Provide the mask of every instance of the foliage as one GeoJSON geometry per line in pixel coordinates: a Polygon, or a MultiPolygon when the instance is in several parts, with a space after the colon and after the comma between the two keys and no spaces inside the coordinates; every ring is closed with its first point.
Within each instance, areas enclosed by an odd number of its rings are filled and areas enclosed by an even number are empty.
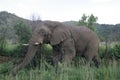
{"type": "Polygon", "coordinates": [[[14,28],[15,32],[18,37],[18,43],[19,43],[15,51],[15,54],[12,56],[21,57],[25,56],[25,53],[27,52],[27,48],[28,47],[21,45],[25,43],[25,44],[29,42],[31,35],[31,30],[30,26],[29,28],[27,24],[22,21],[21,21],[15,25],[14,28]]]}
{"type": "Polygon", "coordinates": [[[15,53],[16,55],[16,50],[18,45],[9,43],[6,43],[6,47],[4,47],[4,53],[2,55],[6,56],[10,56],[14,57],[15,53]]]}
{"type": "Polygon", "coordinates": [[[21,57],[25,57],[26,52],[27,54],[27,48],[29,47],[25,46],[24,46],[20,44],[21,45],[17,45],[16,49],[15,49],[13,54],[11,54],[11,56],[19,58],[21,57]]]}
{"type": "Polygon", "coordinates": [[[105,50],[105,46],[100,46],[99,49],[99,55],[102,60],[104,58],[105,50]]]}
{"type": "Polygon", "coordinates": [[[7,42],[6,39],[7,41],[7,28],[4,26],[3,25],[0,29],[0,33],[1,31],[0,36],[0,51],[1,53],[0,54],[3,54],[4,53],[7,42]]]}
{"type": "Polygon", "coordinates": [[[46,61],[51,64],[52,64],[52,52],[53,50],[51,45],[47,44],[46,43],[43,47],[43,54],[45,54],[46,61]]]}
{"type": "Polygon", "coordinates": [[[10,71],[13,67],[13,63],[10,61],[11,62],[7,62],[5,63],[0,65],[0,74],[4,74],[10,71]]]}
{"type": "Polygon", "coordinates": [[[84,13],[82,17],[81,16],[81,21],[80,19],[78,25],[85,26],[89,28],[94,31],[95,31],[95,26],[94,25],[97,21],[98,18],[96,17],[92,14],[90,16],[86,16],[84,13]]]}
{"type": "MultiPolygon", "coordinates": [[[[120,44],[113,44],[112,46],[108,46],[108,53],[107,58],[110,59],[119,59],[120,57],[120,44]]],[[[105,46],[100,46],[99,51],[100,56],[102,59],[105,58],[105,50],[106,50],[105,46]]]]}
{"type": "Polygon", "coordinates": [[[28,26],[23,22],[21,20],[21,22],[17,24],[14,26],[15,32],[18,37],[19,43],[28,43],[29,40],[31,36],[31,31],[30,27],[26,27],[28,26]]]}
{"type": "Polygon", "coordinates": [[[87,21],[88,15],[87,17],[84,13],[83,16],[82,16],[80,21],[79,19],[79,25],[86,26],[87,26],[87,21]]]}
{"type": "Polygon", "coordinates": [[[45,44],[43,47],[44,53],[48,56],[52,55],[52,46],[48,44],[45,44]]]}
{"type": "MultiPolygon", "coordinates": [[[[104,41],[102,40],[106,41],[110,40],[108,41],[112,40],[109,38],[113,38],[110,36],[113,36],[111,31],[112,29],[113,28],[110,28],[110,24],[108,28],[108,25],[103,25],[99,27],[98,34],[102,41],[104,41]]],[[[112,27],[112,26],[111,25],[111,27],[112,27]]]]}
{"type": "Polygon", "coordinates": [[[97,26],[97,31],[99,38],[103,41],[107,40],[108,41],[120,41],[120,35],[119,37],[120,33],[120,25],[118,24],[115,25],[103,24],[100,25],[100,24],[95,25],[97,26]]]}
{"type": "MultiPolygon", "coordinates": [[[[34,69],[29,69],[23,68],[25,69],[20,70],[15,78],[17,79],[15,80],[119,80],[120,76],[119,77],[120,70],[119,65],[117,61],[113,61],[112,64],[107,64],[109,65],[105,66],[105,60],[102,60],[101,62],[101,66],[99,68],[95,68],[94,66],[89,67],[89,66],[79,64],[76,66],[73,65],[75,64],[63,65],[61,63],[61,67],[59,64],[60,69],[60,73],[57,75],[56,76],[54,67],[47,63],[45,62],[47,61],[43,60],[42,61],[39,67],[37,67],[34,69]]],[[[0,72],[3,72],[7,70],[5,69],[9,70],[9,74],[3,75],[5,74],[1,74],[0,77],[1,80],[13,80],[13,76],[11,74],[11,69],[13,66],[14,65],[10,63],[6,64],[7,63],[0,65],[0,72]],[[8,67],[9,66],[11,67],[8,67]]]]}
{"type": "Polygon", "coordinates": [[[120,44],[117,44],[113,47],[112,52],[113,54],[110,56],[117,58],[115,59],[119,59],[120,57],[120,44]]]}

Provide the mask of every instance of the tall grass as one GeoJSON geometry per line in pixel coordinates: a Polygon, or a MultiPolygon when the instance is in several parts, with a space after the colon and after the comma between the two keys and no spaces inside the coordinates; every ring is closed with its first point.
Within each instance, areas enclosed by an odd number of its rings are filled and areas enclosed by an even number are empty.
{"type": "MultiPolygon", "coordinates": [[[[59,66],[60,72],[59,74],[55,74],[55,70],[53,66],[49,64],[44,61],[41,63],[40,67],[36,67],[35,69],[23,69],[20,71],[19,72],[15,78],[17,79],[15,80],[119,80],[120,78],[120,64],[115,61],[112,62],[112,64],[105,65],[105,60],[103,60],[99,68],[97,68],[93,66],[90,67],[85,65],[82,65],[78,63],[78,65],[76,66],[73,64],[68,65],[64,66],[60,64],[59,66]]],[[[0,76],[0,80],[13,80],[13,78],[10,72],[9,74],[3,75],[5,74],[1,74],[0,76]]],[[[1,69],[1,68],[5,65],[0,65],[0,71],[1,69]]],[[[9,63],[8,65],[11,66],[13,65],[9,63]]],[[[11,71],[10,68],[9,70],[11,71]]]]}
{"type": "MultiPolygon", "coordinates": [[[[16,44],[6,43],[4,48],[3,49],[2,53],[0,54],[3,55],[9,56],[14,54],[16,49],[18,45],[16,44]]],[[[1,46],[0,48],[1,50],[1,46]]]]}
{"type": "MultiPolygon", "coordinates": [[[[84,60],[78,59],[74,64],[74,62],[68,65],[64,65],[60,64],[59,67],[59,69],[60,73],[56,75],[55,72],[55,70],[53,66],[47,63],[49,61],[41,60],[40,66],[39,64],[36,68],[30,68],[32,69],[25,68],[19,71],[15,78],[17,79],[15,80],[120,80],[120,62],[115,60],[108,61],[104,60],[101,61],[101,64],[99,68],[96,68],[96,67],[92,65],[91,67],[84,65],[84,60]]],[[[1,64],[0,65],[0,80],[14,80],[12,75],[11,73],[13,65],[13,62],[7,62],[9,63],[1,64]],[[4,74],[4,73],[8,71],[10,73],[4,74]]],[[[6,54],[8,55],[12,55],[14,54],[15,56],[16,51],[15,51],[18,45],[13,45],[9,44],[6,48],[6,54]]],[[[117,56],[119,52],[119,47],[115,48],[113,46],[113,52],[111,51],[112,54],[114,52],[117,56]]],[[[47,46],[48,48],[49,49],[44,51],[50,52],[46,55],[50,55],[51,53],[51,52],[49,48],[49,46],[47,46]]],[[[100,53],[104,53],[104,48],[102,47],[103,48],[100,53]]],[[[46,47],[45,49],[47,49],[46,47]]]]}

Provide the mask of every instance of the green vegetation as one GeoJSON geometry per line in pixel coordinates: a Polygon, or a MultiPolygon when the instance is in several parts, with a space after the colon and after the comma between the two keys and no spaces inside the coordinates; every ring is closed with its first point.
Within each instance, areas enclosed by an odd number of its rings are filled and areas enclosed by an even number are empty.
{"type": "MultiPolygon", "coordinates": [[[[78,66],[74,66],[74,64],[71,64],[67,66],[59,65],[60,69],[60,74],[56,75],[55,72],[54,67],[47,63],[43,60],[41,64],[40,63],[40,67],[36,67],[35,69],[32,68],[28,69],[24,69],[19,72],[16,77],[16,80],[119,80],[120,78],[119,74],[120,72],[120,65],[115,61],[111,62],[111,64],[105,65],[105,61],[103,60],[101,61],[102,63],[100,67],[98,68],[97,68],[93,66],[89,67],[84,65],[79,64],[79,61],[78,63],[79,65],[78,66]]],[[[1,74],[0,77],[1,80],[13,80],[13,78],[11,74],[12,73],[7,73],[9,74],[1,74]]],[[[7,68],[11,68],[13,64],[9,63],[7,64],[0,65],[0,71],[3,70],[7,67],[7,68]]],[[[11,71],[11,69],[9,69],[7,70],[11,71]]]]}
{"type": "Polygon", "coordinates": [[[16,54],[11,55],[13,56],[20,57],[24,57],[27,51],[27,46],[23,46],[23,44],[28,44],[28,43],[30,39],[32,31],[30,26],[29,28],[28,26],[25,22],[21,21],[14,26],[15,34],[16,34],[18,38],[17,42],[18,40],[18,46],[16,47],[16,51],[15,49],[16,54]]]}
{"type": "Polygon", "coordinates": [[[27,43],[29,42],[31,35],[31,31],[30,26],[29,28],[27,24],[26,24],[22,21],[20,22],[14,26],[14,28],[15,32],[18,37],[18,41],[20,44],[27,43]]]}
{"type": "Polygon", "coordinates": [[[108,50],[106,55],[106,49],[105,45],[100,46],[99,51],[100,56],[103,60],[103,58],[114,59],[119,59],[120,57],[120,43],[116,44],[112,44],[112,46],[108,46],[108,50]]]}
{"type": "Polygon", "coordinates": [[[89,28],[94,31],[95,31],[95,28],[94,24],[96,23],[98,18],[96,17],[92,14],[90,16],[86,16],[84,13],[83,15],[80,20],[79,19],[78,25],[85,26],[89,28]]]}
{"type": "Polygon", "coordinates": [[[14,55],[18,45],[16,44],[6,43],[6,45],[3,50],[5,50],[2,52],[5,52],[1,55],[8,56],[13,56],[14,55]]]}
{"type": "MultiPolygon", "coordinates": [[[[60,64],[59,63],[60,73],[61,74],[57,75],[55,74],[55,70],[54,68],[50,63],[48,59],[50,59],[51,51],[52,47],[49,45],[47,44],[43,46],[43,49],[46,51],[42,52],[47,55],[43,57],[45,58],[40,59],[40,64],[39,64],[35,67],[31,66],[32,62],[31,62],[30,66],[23,69],[17,74],[16,79],[19,80],[50,80],[119,80],[120,76],[119,77],[120,69],[120,62],[115,58],[118,58],[120,54],[120,46],[118,43],[117,45],[115,44],[112,46],[110,50],[111,50],[110,57],[112,57],[112,60],[111,58],[106,61],[106,59],[104,59],[104,55],[105,47],[103,46],[100,47],[101,63],[100,67],[98,68],[96,68],[92,63],[91,67],[84,65],[84,61],[80,59],[78,59],[77,64],[78,65],[74,65],[77,63],[72,62],[72,64],[65,66],[64,66],[60,64]],[[114,56],[117,55],[118,57],[114,56]]],[[[0,75],[0,79],[3,80],[13,80],[13,78],[11,74],[11,71],[13,67],[13,62],[7,62],[9,63],[0,64],[0,73],[3,73],[1,74],[0,75]],[[7,72],[9,73],[6,73],[7,72]]],[[[8,48],[9,50],[9,47],[8,48]]]]}

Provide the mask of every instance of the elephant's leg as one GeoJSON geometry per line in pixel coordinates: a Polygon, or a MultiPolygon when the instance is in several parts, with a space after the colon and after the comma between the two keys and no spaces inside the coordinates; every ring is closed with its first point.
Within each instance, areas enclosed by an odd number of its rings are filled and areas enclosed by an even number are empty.
{"type": "Polygon", "coordinates": [[[61,55],[60,50],[58,46],[53,46],[53,62],[55,69],[56,74],[60,73],[59,72],[58,67],[58,63],[61,59],[61,55]]]}
{"type": "Polygon", "coordinates": [[[95,56],[94,56],[92,60],[94,61],[96,67],[98,68],[100,64],[100,61],[98,55],[97,55],[95,56]]]}
{"type": "Polygon", "coordinates": [[[94,62],[96,66],[97,67],[98,67],[100,63],[99,62],[98,55],[97,57],[98,53],[98,49],[95,48],[97,47],[93,45],[93,46],[87,48],[84,54],[86,60],[89,65],[91,64],[91,61],[95,61],[94,62]]]}
{"type": "Polygon", "coordinates": [[[90,48],[88,49],[86,49],[85,53],[84,51],[85,63],[88,67],[91,65],[91,62],[93,58],[94,51],[90,48]]]}
{"type": "Polygon", "coordinates": [[[62,43],[62,51],[63,57],[62,55],[62,60],[64,63],[68,63],[75,57],[76,53],[75,49],[74,40],[73,39],[69,39],[65,41],[62,43]]]}

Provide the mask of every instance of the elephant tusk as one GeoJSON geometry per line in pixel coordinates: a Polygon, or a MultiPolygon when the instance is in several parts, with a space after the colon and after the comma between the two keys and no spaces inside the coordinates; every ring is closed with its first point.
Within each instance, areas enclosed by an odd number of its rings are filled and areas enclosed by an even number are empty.
{"type": "Polygon", "coordinates": [[[24,46],[28,46],[30,44],[21,44],[24,46]]]}
{"type": "Polygon", "coordinates": [[[36,41],[35,45],[39,45],[38,41],[37,43],[36,41]]]}

